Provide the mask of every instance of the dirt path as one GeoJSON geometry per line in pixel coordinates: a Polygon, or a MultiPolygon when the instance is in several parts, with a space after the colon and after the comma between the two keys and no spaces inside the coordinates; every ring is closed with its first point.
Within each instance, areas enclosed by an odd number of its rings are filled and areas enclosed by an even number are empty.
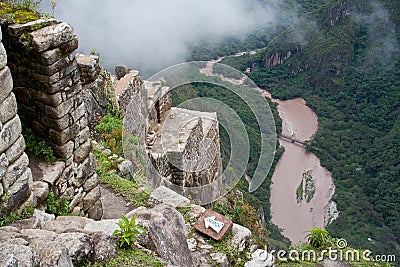
{"type": "Polygon", "coordinates": [[[132,206],[128,203],[120,196],[111,189],[110,189],[103,185],[101,185],[101,199],[103,207],[103,214],[102,219],[116,219],[120,218],[120,215],[125,215],[135,207],[132,206]]]}

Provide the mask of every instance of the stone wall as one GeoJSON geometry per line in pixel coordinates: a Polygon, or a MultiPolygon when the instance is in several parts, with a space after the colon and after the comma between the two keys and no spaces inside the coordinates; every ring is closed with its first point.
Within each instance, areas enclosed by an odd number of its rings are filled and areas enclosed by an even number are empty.
{"type": "Polygon", "coordinates": [[[134,137],[133,139],[129,138],[124,138],[124,144],[126,145],[125,154],[126,158],[130,159],[138,168],[142,167],[146,168],[146,161],[143,156],[146,152],[146,143],[145,143],[147,132],[147,120],[148,114],[147,99],[148,97],[147,92],[143,86],[138,72],[136,71],[129,70],[126,75],[116,81],[116,92],[119,105],[124,115],[124,131],[125,137],[134,137]]]}
{"type": "Polygon", "coordinates": [[[159,81],[155,82],[145,81],[144,86],[148,96],[148,101],[147,106],[148,104],[149,115],[147,121],[147,127],[149,132],[156,131],[160,126],[163,121],[164,121],[172,106],[172,99],[168,93],[169,89],[163,82],[164,81],[159,81]]]}
{"type": "Polygon", "coordinates": [[[26,200],[30,200],[33,205],[35,201],[34,196],[30,197],[33,182],[31,170],[28,166],[29,161],[27,156],[24,152],[25,148],[25,142],[21,132],[21,124],[19,116],[17,114],[17,105],[15,96],[12,91],[13,87],[13,83],[10,70],[7,66],[7,57],[5,49],[2,43],[2,32],[0,28],[0,213],[5,214],[22,206],[26,200]]]}
{"type": "MultiPolygon", "coordinates": [[[[87,215],[97,220],[101,217],[100,189],[98,184],[94,158],[91,152],[91,145],[85,105],[83,101],[80,74],[73,51],[78,47],[78,37],[74,35],[72,26],[66,23],[60,23],[53,19],[49,20],[40,19],[40,20],[24,24],[3,25],[4,43],[9,56],[9,64],[14,80],[14,92],[17,99],[20,115],[24,117],[24,122],[34,130],[35,134],[45,140],[52,147],[58,158],[63,159],[63,169],[60,175],[49,181],[51,190],[58,196],[71,202],[71,210],[76,214],[87,215]]],[[[36,181],[44,177],[34,177],[36,181]]]]}
{"type": "Polygon", "coordinates": [[[112,75],[107,70],[100,67],[99,56],[77,54],[76,59],[78,64],[78,68],[81,74],[81,78],[80,78],[82,85],[83,97],[85,104],[87,113],[88,125],[92,129],[99,123],[99,119],[109,111],[118,110],[118,105],[115,94],[112,75]]]}

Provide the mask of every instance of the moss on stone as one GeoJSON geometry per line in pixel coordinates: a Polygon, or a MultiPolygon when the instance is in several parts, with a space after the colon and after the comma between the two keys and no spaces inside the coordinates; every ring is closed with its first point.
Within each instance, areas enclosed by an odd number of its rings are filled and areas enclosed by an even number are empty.
{"type": "Polygon", "coordinates": [[[3,19],[10,23],[17,23],[22,24],[39,19],[41,16],[38,12],[25,8],[18,7],[16,6],[14,7],[8,4],[1,2],[0,3],[0,19],[3,19]]]}

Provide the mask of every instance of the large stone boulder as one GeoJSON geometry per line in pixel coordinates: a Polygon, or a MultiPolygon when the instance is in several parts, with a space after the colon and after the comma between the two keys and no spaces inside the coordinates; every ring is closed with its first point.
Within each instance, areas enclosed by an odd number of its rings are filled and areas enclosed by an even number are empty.
{"type": "Polygon", "coordinates": [[[42,266],[39,257],[35,251],[30,247],[23,245],[0,243],[0,266],[14,267],[23,266],[36,267],[42,266]]]}
{"type": "Polygon", "coordinates": [[[64,234],[59,234],[55,240],[66,247],[74,265],[77,266],[84,264],[88,260],[93,259],[94,253],[94,245],[93,241],[90,236],[82,233],[62,233],[64,234]]]}
{"type": "Polygon", "coordinates": [[[131,212],[126,215],[128,218],[133,216],[137,217],[137,224],[145,228],[147,231],[141,239],[140,243],[147,248],[154,251],[162,258],[170,262],[174,265],[181,266],[198,266],[193,260],[193,259],[188,246],[185,235],[185,224],[183,216],[171,206],[166,204],[160,204],[151,209],[139,208],[131,212]]]}
{"type": "Polygon", "coordinates": [[[149,205],[151,206],[162,203],[168,204],[174,207],[186,207],[190,205],[190,200],[187,198],[164,186],[161,186],[153,190],[148,201],[149,205]]]}
{"type": "Polygon", "coordinates": [[[251,231],[247,228],[237,224],[233,224],[232,231],[232,238],[230,241],[230,245],[234,248],[240,251],[244,251],[245,248],[249,245],[251,237],[251,231]]]}

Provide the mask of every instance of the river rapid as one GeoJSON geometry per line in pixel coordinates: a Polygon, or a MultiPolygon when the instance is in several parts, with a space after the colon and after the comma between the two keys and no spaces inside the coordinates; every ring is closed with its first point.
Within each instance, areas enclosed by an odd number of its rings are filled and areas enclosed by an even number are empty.
{"type": "MultiPolygon", "coordinates": [[[[309,152],[300,144],[281,137],[278,142],[286,149],[277,164],[272,178],[270,203],[271,205],[271,215],[272,223],[276,225],[282,230],[282,234],[286,237],[293,243],[297,243],[306,241],[306,231],[315,226],[322,228],[326,225],[325,218],[327,208],[335,190],[332,174],[321,166],[320,161],[314,154],[309,152]]],[[[282,101],[282,100],[273,99],[268,91],[258,88],[262,94],[278,104],[278,110],[279,114],[282,119],[282,135],[292,138],[301,142],[311,140],[318,130],[318,117],[306,104],[305,100],[300,98],[282,101]]],[[[219,76],[222,80],[230,82],[236,85],[243,84],[245,78],[239,80],[225,77],[212,73],[213,65],[224,58],[219,58],[221,59],[209,61],[204,69],[201,70],[202,73],[211,76],[219,76]]],[[[241,53],[234,56],[243,55],[241,53]]]]}

